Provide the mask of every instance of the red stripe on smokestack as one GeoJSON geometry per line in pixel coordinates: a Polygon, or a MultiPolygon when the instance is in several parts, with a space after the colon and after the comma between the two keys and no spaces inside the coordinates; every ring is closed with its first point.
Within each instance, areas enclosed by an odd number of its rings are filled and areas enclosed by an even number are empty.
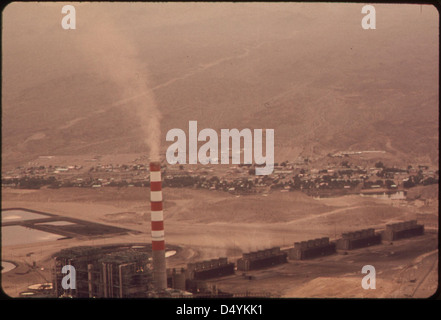
{"type": "Polygon", "coordinates": [[[150,187],[151,191],[162,191],[162,185],[161,181],[153,181],[155,182],[150,182],[150,187]]]}
{"type": "Polygon", "coordinates": [[[152,250],[155,251],[164,251],[165,249],[165,242],[163,241],[153,241],[152,244],[152,250]]]}
{"type": "Polygon", "coordinates": [[[151,210],[154,211],[159,211],[163,210],[163,206],[162,202],[151,202],[151,210]]]}
{"type": "Polygon", "coordinates": [[[150,171],[160,171],[161,167],[160,169],[160,163],[158,162],[151,162],[150,165],[150,171]]]}
{"type": "Polygon", "coordinates": [[[160,231],[164,230],[164,225],[163,221],[151,221],[151,225],[152,231],[160,231]]]}

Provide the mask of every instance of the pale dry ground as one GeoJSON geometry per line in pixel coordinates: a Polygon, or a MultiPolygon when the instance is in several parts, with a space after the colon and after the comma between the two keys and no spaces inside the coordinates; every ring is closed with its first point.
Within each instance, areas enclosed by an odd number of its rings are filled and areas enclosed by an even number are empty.
{"type": "MultiPolygon", "coordinates": [[[[293,242],[327,236],[332,239],[344,232],[371,227],[381,230],[386,223],[419,218],[431,230],[437,230],[438,210],[437,199],[416,206],[414,202],[397,202],[352,196],[315,200],[300,192],[284,193],[276,192],[265,196],[257,195],[236,197],[227,193],[199,190],[164,188],[164,206],[166,243],[184,247],[184,253],[178,258],[168,260],[168,267],[180,267],[189,262],[226,256],[232,261],[240,257],[242,253],[274,246],[289,247],[293,242]]],[[[2,258],[17,263],[20,267],[2,276],[2,288],[9,296],[15,296],[32,284],[50,281],[51,255],[61,249],[72,246],[143,242],[150,243],[149,199],[149,188],[134,188],[68,189],[58,189],[24,190],[2,189],[2,208],[21,207],[89,221],[112,225],[143,232],[112,237],[103,237],[86,240],[70,239],[59,241],[2,247],[2,258]],[[32,270],[29,266],[34,261],[45,270],[32,270]]],[[[322,270],[311,279],[295,289],[285,283],[283,278],[276,284],[263,282],[259,289],[289,297],[317,295],[317,289],[326,285],[330,278],[326,276],[326,270],[322,270]]],[[[353,297],[353,291],[346,289],[318,290],[320,296],[353,297]]],[[[395,282],[387,277],[383,283],[390,280],[393,285],[388,293],[393,295],[395,282]]],[[[352,275],[347,275],[344,282],[350,283],[352,275]]],[[[426,282],[433,280],[431,275],[424,278],[426,282]]],[[[431,256],[421,260],[427,264],[431,256]]],[[[428,187],[419,192],[425,194],[428,187]]],[[[432,271],[437,273],[437,266],[432,271]]]]}
{"type": "MultiPolygon", "coordinates": [[[[333,297],[358,298],[427,298],[436,293],[438,282],[438,250],[433,250],[414,259],[409,263],[396,266],[392,264],[391,270],[382,271],[378,272],[379,268],[376,268],[377,273],[375,290],[361,290],[361,281],[365,274],[361,274],[361,270],[347,274],[342,277],[329,277],[323,276],[317,277],[297,287],[284,291],[284,297],[301,297],[324,298],[333,297]]],[[[376,267],[376,262],[372,264],[376,267]]]]}

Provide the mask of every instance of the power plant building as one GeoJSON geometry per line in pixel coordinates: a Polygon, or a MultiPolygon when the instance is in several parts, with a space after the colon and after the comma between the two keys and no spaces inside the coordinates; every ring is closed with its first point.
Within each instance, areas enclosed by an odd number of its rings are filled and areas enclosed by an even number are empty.
{"type": "Polygon", "coordinates": [[[227,258],[223,257],[223,258],[208,260],[200,262],[192,263],[187,264],[187,278],[193,280],[204,280],[217,277],[221,277],[234,274],[234,263],[228,263],[227,258]]]}
{"type": "Polygon", "coordinates": [[[294,248],[289,249],[288,252],[289,259],[296,260],[301,260],[314,258],[329,255],[336,253],[336,247],[335,243],[329,241],[329,237],[322,237],[324,238],[319,238],[311,240],[299,242],[294,242],[294,248]]]}
{"type": "Polygon", "coordinates": [[[60,251],[54,258],[55,267],[54,270],[54,288],[56,297],[67,296],[77,298],[122,298],[145,297],[147,292],[152,288],[152,275],[149,257],[147,253],[131,249],[120,251],[113,251],[111,249],[88,247],[75,247],[60,251]],[[63,267],[69,265],[75,267],[75,289],[63,289],[62,282],[66,274],[62,272],[63,267]]]}
{"type": "Polygon", "coordinates": [[[265,268],[284,263],[287,263],[287,253],[280,250],[280,247],[275,247],[273,248],[254,252],[244,253],[241,259],[237,259],[237,269],[243,271],[247,271],[265,268]]]}
{"type": "Polygon", "coordinates": [[[369,228],[370,229],[365,229],[353,232],[343,233],[341,238],[336,241],[337,249],[342,250],[350,250],[374,245],[381,244],[381,235],[375,233],[375,229],[369,228]]]}
{"type": "Polygon", "coordinates": [[[98,261],[102,266],[101,279],[103,291],[103,297],[108,298],[131,298],[144,297],[151,287],[152,281],[152,275],[151,271],[147,266],[148,257],[147,254],[133,253],[126,252],[122,253],[117,252],[105,256],[98,261]]]}
{"type": "Polygon", "coordinates": [[[386,229],[383,234],[382,238],[386,241],[392,241],[407,238],[424,234],[424,225],[417,224],[417,220],[410,220],[408,221],[386,225],[386,229]]]}

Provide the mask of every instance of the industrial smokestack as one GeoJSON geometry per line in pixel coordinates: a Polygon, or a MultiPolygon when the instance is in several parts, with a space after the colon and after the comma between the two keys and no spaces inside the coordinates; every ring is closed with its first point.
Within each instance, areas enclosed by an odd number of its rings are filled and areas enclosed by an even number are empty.
{"type": "Polygon", "coordinates": [[[165,251],[164,228],[163,217],[162,192],[161,171],[160,162],[150,162],[150,182],[151,220],[152,248],[153,276],[154,286],[156,290],[162,290],[167,288],[167,279],[166,270],[165,251]]]}

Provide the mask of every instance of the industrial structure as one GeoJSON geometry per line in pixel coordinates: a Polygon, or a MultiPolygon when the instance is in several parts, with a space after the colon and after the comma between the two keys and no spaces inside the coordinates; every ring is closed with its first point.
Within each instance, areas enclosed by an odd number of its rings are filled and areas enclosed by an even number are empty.
{"type": "Polygon", "coordinates": [[[242,271],[246,271],[264,268],[269,267],[287,262],[287,253],[280,250],[280,247],[274,247],[269,249],[246,253],[243,254],[242,258],[237,260],[237,269],[242,271]]]}
{"type": "Polygon", "coordinates": [[[233,262],[229,262],[225,256],[220,258],[191,263],[188,263],[186,268],[178,268],[168,269],[167,272],[168,287],[179,290],[183,292],[188,292],[199,293],[204,292],[205,295],[208,292],[212,293],[217,291],[207,287],[205,280],[231,275],[234,275],[235,265],[233,262]]]}
{"type": "MultiPolygon", "coordinates": [[[[128,298],[145,297],[145,293],[151,288],[152,278],[151,271],[147,265],[148,255],[144,253],[126,251],[123,253],[118,252],[107,255],[100,259],[99,262],[102,266],[103,297],[116,298],[128,298]]],[[[93,279],[89,278],[89,285],[93,287],[93,279]]],[[[90,271],[94,271],[92,265],[87,266],[92,268],[88,273],[91,275],[90,271]]]]}
{"type": "Polygon", "coordinates": [[[165,247],[164,230],[163,213],[163,204],[161,174],[161,166],[159,162],[150,162],[150,191],[151,213],[151,225],[152,247],[153,278],[155,289],[159,291],[167,289],[167,277],[166,268],[165,247]]]}
{"type": "Polygon", "coordinates": [[[288,252],[289,259],[296,260],[301,260],[314,258],[322,256],[330,255],[336,253],[336,247],[335,243],[329,241],[329,237],[322,237],[324,238],[319,238],[311,240],[299,242],[294,242],[294,247],[289,249],[288,252]]]}
{"type": "Polygon", "coordinates": [[[187,281],[186,270],[183,268],[178,269],[174,268],[172,269],[167,269],[167,277],[168,287],[171,288],[181,290],[183,291],[187,290],[187,281]]]}
{"type": "Polygon", "coordinates": [[[227,257],[222,257],[222,258],[203,261],[201,262],[191,263],[187,264],[187,268],[186,272],[187,276],[187,279],[194,280],[204,280],[234,274],[235,263],[228,263],[227,257]]]}
{"type": "Polygon", "coordinates": [[[90,247],[76,247],[62,250],[54,256],[54,292],[57,297],[66,296],[78,298],[116,298],[139,297],[146,296],[147,291],[151,290],[152,285],[152,276],[151,267],[148,260],[150,255],[139,250],[131,249],[118,250],[113,247],[104,248],[90,247]],[[64,289],[62,286],[62,281],[65,276],[62,272],[62,268],[68,265],[75,267],[75,289],[64,289]]]}
{"type": "Polygon", "coordinates": [[[375,229],[371,228],[367,229],[363,229],[358,231],[353,232],[343,233],[341,238],[336,241],[336,245],[337,249],[344,250],[351,250],[374,245],[381,244],[381,235],[375,233],[375,229]]]}
{"type": "Polygon", "coordinates": [[[424,225],[418,225],[416,220],[408,220],[410,221],[399,222],[401,223],[387,224],[386,229],[383,234],[382,238],[386,241],[392,241],[424,234],[424,225]]]}

